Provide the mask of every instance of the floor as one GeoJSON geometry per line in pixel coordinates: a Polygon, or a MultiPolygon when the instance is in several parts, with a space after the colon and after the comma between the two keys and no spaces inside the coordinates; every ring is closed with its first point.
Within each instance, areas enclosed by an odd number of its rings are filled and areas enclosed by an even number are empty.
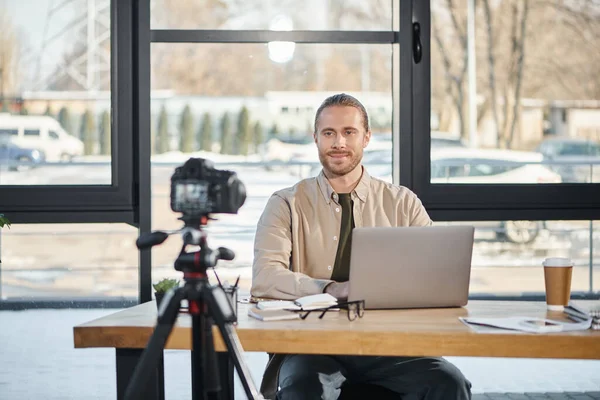
{"type": "MultiPolygon", "coordinates": [[[[62,400],[67,399],[116,399],[114,349],[73,349],[72,326],[117,311],[113,310],[28,310],[24,311],[0,311],[0,400],[22,400],[38,398],[62,400]]],[[[600,361],[574,360],[548,360],[448,357],[449,361],[457,365],[473,384],[473,400],[512,399],[600,399],[600,361]]],[[[165,351],[165,374],[166,398],[182,400],[191,398],[189,351],[165,351]]],[[[245,360],[251,371],[254,380],[258,385],[267,357],[265,353],[245,353],[245,360]]],[[[246,399],[238,382],[236,386],[236,399],[246,399]]]]}

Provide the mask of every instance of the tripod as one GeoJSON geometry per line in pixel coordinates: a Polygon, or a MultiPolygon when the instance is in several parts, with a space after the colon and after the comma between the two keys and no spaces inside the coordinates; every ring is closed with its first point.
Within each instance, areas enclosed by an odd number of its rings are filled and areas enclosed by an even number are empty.
{"type": "MultiPolygon", "coordinates": [[[[235,257],[232,251],[223,247],[213,250],[207,246],[205,233],[201,230],[200,225],[192,226],[186,220],[186,225],[181,231],[169,232],[152,232],[140,237],[136,243],[139,248],[148,248],[165,241],[169,234],[182,232],[184,243],[178,258],[175,262],[175,269],[183,271],[185,284],[178,289],[169,291],[163,299],[158,314],[157,325],[135,369],[125,394],[125,400],[141,399],[145,390],[148,378],[157,366],[169,336],[178,317],[182,300],[187,299],[192,320],[192,349],[191,353],[192,375],[192,400],[220,400],[221,387],[212,331],[213,323],[217,325],[227,349],[237,371],[248,399],[263,399],[254,384],[249,370],[242,360],[242,348],[233,325],[237,320],[231,301],[221,286],[210,286],[206,273],[207,268],[214,267],[219,259],[231,260],[235,257]],[[200,245],[200,250],[192,252],[185,252],[186,246],[191,245],[200,245]]],[[[206,223],[207,217],[201,220],[206,223]]]]}

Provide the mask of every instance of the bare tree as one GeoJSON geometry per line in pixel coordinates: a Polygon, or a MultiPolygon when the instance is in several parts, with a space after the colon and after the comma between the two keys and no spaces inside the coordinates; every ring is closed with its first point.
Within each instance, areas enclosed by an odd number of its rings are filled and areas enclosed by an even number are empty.
{"type": "Polygon", "coordinates": [[[0,99],[4,99],[7,95],[16,94],[19,89],[20,81],[19,71],[21,52],[21,45],[15,27],[14,27],[8,14],[4,9],[0,9],[0,40],[0,99]]]}
{"type": "MultiPolygon", "coordinates": [[[[524,145],[517,139],[523,98],[534,98],[543,100],[600,99],[600,0],[574,0],[566,1],[544,0],[480,0],[476,13],[476,47],[478,71],[477,78],[478,94],[484,97],[478,108],[478,121],[482,120],[485,115],[491,115],[500,146],[510,148],[524,145]]],[[[438,0],[432,3],[432,104],[441,115],[446,115],[450,106],[463,134],[465,125],[464,89],[466,84],[462,71],[466,64],[466,48],[463,41],[466,11],[466,1],[438,0]]]]}
{"type": "MultiPolygon", "coordinates": [[[[512,117],[506,145],[507,148],[511,148],[513,142],[516,125],[519,118],[520,108],[521,90],[523,77],[525,49],[526,35],[527,29],[526,29],[529,10],[529,0],[523,0],[519,26],[520,35],[515,34],[513,37],[513,54],[516,54],[516,65],[514,69],[514,79],[510,79],[515,82],[512,117]]],[[[514,9],[516,10],[518,6],[514,5],[514,9]]]]}

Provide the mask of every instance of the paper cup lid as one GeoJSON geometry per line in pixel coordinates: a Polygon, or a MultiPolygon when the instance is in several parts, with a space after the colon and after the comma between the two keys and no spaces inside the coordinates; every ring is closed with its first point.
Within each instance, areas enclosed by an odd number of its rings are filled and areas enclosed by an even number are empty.
{"type": "Polygon", "coordinates": [[[573,266],[571,259],[567,258],[555,257],[553,258],[548,258],[543,261],[542,265],[546,267],[564,267],[573,266]]]}

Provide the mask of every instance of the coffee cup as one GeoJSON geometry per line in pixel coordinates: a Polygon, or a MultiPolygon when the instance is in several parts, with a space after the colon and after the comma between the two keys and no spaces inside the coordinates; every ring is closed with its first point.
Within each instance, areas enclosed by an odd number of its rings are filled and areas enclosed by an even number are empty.
{"type": "Polygon", "coordinates": [[[544,268],[545,288],[547,309],[554,311],[562,311],[569,302],[571,291],[571,284],[573,264],[569,258],[554,257],[556,258],[546,258],[542,264],[544,268]]]}

